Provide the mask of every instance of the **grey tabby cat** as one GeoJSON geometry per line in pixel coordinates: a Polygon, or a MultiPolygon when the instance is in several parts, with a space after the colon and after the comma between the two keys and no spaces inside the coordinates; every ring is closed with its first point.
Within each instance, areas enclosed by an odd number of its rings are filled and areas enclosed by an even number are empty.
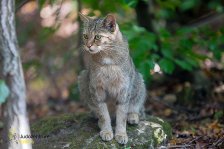
{"type": "Polygon", "coordinates": [[[86,69],[81,72],[78,78],[78,81],[81,99],[86,101],[92,111],[94,112],[98,119],[98,124],[101,130],[100,133],[102,140],[107,141],[113,139],[113,134],[110,117],[107,106],[107,101],[112,98],[112,102],[116,103],[116,119],[115,138],[118,143],[125,144],[128,142],[128,138],[126,130],[126,120],[131,124],[138,124],[141,111],[144,109],[144,104],[146,97],[146,91],[142,75],[138,72],[136,70],[132,60],[129,54],[129,50],[128,43],[121,33],[117,24],[114,16],[109,14],[104,18],[93,18],[80,14],[80,17],[83,23],[82,36],[83,34],[82,45],[84,54],[86,69]]]}

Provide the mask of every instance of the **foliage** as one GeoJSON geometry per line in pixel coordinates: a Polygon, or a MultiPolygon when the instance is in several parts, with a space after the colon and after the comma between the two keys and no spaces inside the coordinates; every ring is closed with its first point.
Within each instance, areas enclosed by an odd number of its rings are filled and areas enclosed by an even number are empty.
{"type": "MultiPolygon", "coordinates": [[[[144,76],[147,81],[149,81],[151,77],[150,72],[154,67],[155,63],[159,64],[160,68],[164,73],[171,74],[180,69],[190,71],[192,71],[197,68],[200,67],[200,63],[207,59],[211,59],[220,60],[223,52],[221,49],[221,45],[224,40],[224,35],[223,28],[219,29],[215,31],[209,27],[197,28],[180,26],[173,31],[169,29],[165,26],[160,27],[157,32],[148,32],[145,28],[141,27],[135,22],[129,20],[129,21],[119,23],[122,31],[127,38],[129,42],[130,47],[132,56],[137,67],[141,72],[144,76]],[[204,53],[208,53],[213,52],[213,56],[209,56],[204,53]]],[[[214,1],[210,1],[205,5],[202,0],[183,0],[185,1],[177,0],[169,0],[165,1],[159,0],[152,1],[155,3],[153,10],[154,20],[162,20],[168,23],[168,21],[172,20],[179,21],[180,15],[178,17],[178,12],[185,13],[183,12],[194,11],[202,7],[206,7],[206,12],[214,11],[219,12],[223,12],[222,2],[218,0],[214,1]]],[[[116,12],[122,16],[124,15],[123,11],[128,9],[127,6],[131,9],[135,8],[139,0],[129,0],[117,1],[111,5],[113,3],[110,1],[102,1],[99,6],[96,0],[85,0],[84,3],[87,7],[90,7],[94,10],[100,10],[103,15],[107,14],[109,12],[116,12]]],[[[146,20],[152,18],[145,18],[146,20]]]]}
{"type": "Polygon", "coordinates": [[[1,104],[5,102],[7,97],[8,97],[10,92],[6,84],[3,80],[0,80],[0,104],[1,104]]]}
{"type": "MultiPolygon", "coordinates": [[[[100,0],[81,0],[83,1],[71,0],[65,1],[61,0],[38,0],[39,11],[43,10],[48,4],[52,5],[57,5],[56,10],[50,20],[55,17],[57,19],[57,12],[59,12],[63,1],[64,5],[69,1],[74,5],[73,12],[68,13],[65,17],[58,20],[56,20],[54,25],[50,26],[40,26],[41,21],[37,19],[26,24],[26,28],[18,29],[19,33],[19,41],[20,45],[25,47],[27,41],[38,41],[37,43],[35,54],[40,54],[33,59],[29,59],[23,63],[26,72],[32,70],[36,73],[43,73],[40,75],[33,75],[36,77],[44,76],[44,73],[47,73],[45,77],[48,75],[53,75],[48,77],[57,84],[54,77],[60,76],[60,74],[65,74],[63,67],[67,64],[70,70],[69,64],[79,63],[72,58],[77,55],[78,51],[77,48],[71,48],[71,50],[63,50],[69,47],[64,44],[60,46],[54,44],[61,40],[57,37],[52,38],[60,29],[60,24],[70,16],[73,22],[76,21],[77,11],[77,7],[82,6],[82,11],[89,14],[89,15],[104,16],[109,13],[115,14],[120,27],[123,34],[127,37],[134,62],[137,68],[143,75],[147,83],[151,80],[154,67],[159,65],[159,66],[163,74],[173,75],[178,71],[186,70],[190,72],[201,67],[201,65],[205,60],[209,59],[212,61],[220,62],[223,55],[224,27],[215,29],[210,26],[199,27],[197,26],[189,27],[190,23],[202,17],[212,13],[223,13],[223,2],[220,0],[206,0],[206,3],[201,0],[115,0],[100,0]],[[143,27],[137,19],[138,15],[136,15],[139,2],[143,2],[150,5],[147,9],[151,17],[143,18],[146,23],[152,23],[152,30],[150,31],[143,27]],[[56,41],[51,47],[50,40],[56,41]]],[[[69,93],[71,93],[70,98],[76,98],[78,97],[76,85],[72,84],[69,93]]],[[[69,38],[78,44],[78,37],[75,39],[69,38]]],[[[16,2],[18,6],[22,2],[21,0],[16,2]]],[[[70,41],[66,43],[68,45],[73,42],[70,41]]],[[[75,65],[74,68],[79,67],[75,65]]]]}
{"type": "Polygon", "coordinates": [[[127,7],[124,2],[120,0],[103,1],[91,0],[83,0],[82,2],[87,6],[94,10],[100,10],[102,12],[107,13],[114,12],[118,10],[124,10],[126,6],[127,7]]]}

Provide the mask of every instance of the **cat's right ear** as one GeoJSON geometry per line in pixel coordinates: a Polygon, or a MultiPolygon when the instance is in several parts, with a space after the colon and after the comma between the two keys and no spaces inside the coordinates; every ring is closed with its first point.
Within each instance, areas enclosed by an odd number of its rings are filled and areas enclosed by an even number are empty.
{"type": "Polygon", "coordinates": [[[105,17],[105,18],[103,22],[104,27],[111,32],[114,32],[116,27],[116,20],[114,16],[115,15],[109,14],[105,17]]]}
{"type": "Polygon", "coordinates": [[[82,22],[87,23],[85,22],[89,22],[90,18],[87,16],[86,16],[79,12],[79,16],[82,22]]]}

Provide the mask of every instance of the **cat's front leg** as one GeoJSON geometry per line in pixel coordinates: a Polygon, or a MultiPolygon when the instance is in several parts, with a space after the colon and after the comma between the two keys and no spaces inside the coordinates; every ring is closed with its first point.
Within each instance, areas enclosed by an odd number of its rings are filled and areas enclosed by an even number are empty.
{"type": "Polygon", "coordinates": [[[117,105],[116,116],[116,122],[115,137],[116,141],[121,144],[126,144],[128,142],[128,138],[126,130],[127,112],[128,114],[128,103],[121,103],[123,104],[119,104],[117,105]]]}
{"type": "Polygon", "coordinates": [[[103,139],[101,140],[108,141],[109,141],[113,139],[113,133],[111,125],[111,121],[107,107],[106,103],[99,103],[98,108],[99,106],[98,111],[98,126],[99,126],[101,130],[100,133],[100,137],[103,139]]]}
{"type": "Polygon", "coordinates": [[[106,94],[104,90],[97,88],[96,89],[92,88],[90,91],[92,96],[91,97],[92,102],[93,102],[90,106],[91,108],[95,113],[98,119],[98,126],[99,126],[101,130],[100,133],[100,137],[105,141],[109,141],[113,139],[113,133],[112,129],[110,116],[108,111],[107,104],[104,102],[106,97],[106,94]]]}
{"type": "Polygon", "coordinates": [[[122,91],[117,97],[117,104],[118,102],[116,109],[116,120],[115,137],[116,141],[121,144],[126,144],[128,142],[128,138],[126,130],[127,113],[128,113],[129,100],[127,98],[127,90],[122,90],[122,91]]]}

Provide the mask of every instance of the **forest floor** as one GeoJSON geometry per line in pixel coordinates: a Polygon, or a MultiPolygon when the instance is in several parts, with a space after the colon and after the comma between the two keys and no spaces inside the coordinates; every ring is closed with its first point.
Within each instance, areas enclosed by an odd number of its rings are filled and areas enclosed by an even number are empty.
{"type": "Polygon", "coordinates": [[[165,102],[161,103],[161,101],[151,100],[149,107],[151,107],[150,112],[154,115],[161,117],[166,120],[169,121],[173,129],[173,135],[172,139],[168,143],[168,148],[172,148],[201,149],[220,149],[224,148],[224,127],[223,110],[219,104],[220,103],[207,103],[200,107],[190,108],[183,107],[179,105],[170,105],[165,102]]]}
{"type": "MultiPolygon", "coordinates": [[[[184,148],[191,149],[189,148],[195,149],[193,148],[200,149],[206,148],[215,149],[220,149],[224,148],[224,125],[223,112],[219,103],[208,103],[203,105],[203,107],[192,108],[190,109],[176,105],[172,105],[166,102],[163,102],[153,99],[146,102],[146,110],[147,114],[152,114],[150,115],[158,116],[166,120],[171,124],[173,131],[173,136],[171,140],[167,143],[168,148],[184,148]]],[[[67,101],[59,102],[61,101],[50,100],[48,105],[45,105],[34,107],[29,106],[30,117],[32,121],[36,121],[41,118],[47,115],[56,115],[64,113],[82,113],[88,111],[81,103],[72,101],[67,101]]]]}
{"type": "MultiPolygon", "coordinates": [[[[146,104],[147,113],[158,116],[169,121],[173,129],[173,135],[172,139],[168,143],[168,148],[205,149],[220,149],[224,148],[224,93],[223,89],[224,85],[223,80],[223,71],[211,70],[209,71],[209,75],[207,75],[207,71],[200,70],[193,73],[197,74],[191,77],[186,75],[186,74],[182,76],[182,81],[179,76],[177,80],[175,77],[170,79],[166,79],[160,83],[157,81],[155,85],[152,84],[152,86],[149,92],[149,99],[146,104]]],[[[161,80],[160,76],[157,80],[161,80]]]]}
{"type": "MultiPolygon", "coordinates": [[[[206,94],[201,90],[198,92],[189,90],[190,82],[183,82],[185,83],[178,82],[174,83],[173,81],[171,86],[168,82],[160,84],[157,81],[157,85],[149,88],[148,99],[145,105],[147,114],[157,116],[162,118],[168,121],[171,125],[173,129],[173,135],[172,139],[167,142],[166,146],[169,148],[203,149],[205,148],[216,149],[220,149],[224,148],[224,116],[223,109],[224,105],[223,101],[224,97],[223,94],[212,96],[206,94]],[[188,90],[186,92],[186,85],[188,90]],[[192,98],[189,100],[185,99],[192,98]],[[202,95],[199,93],[202,92],[202,95]]],[[[48,103],[43,105],[28,105],[30,116],[31,121],[35,121],[47,115],[56,115],[64,113],[80,113],[88,111],[84,105],[80,101],[64,100],[48,99],[48,103]]]]}

